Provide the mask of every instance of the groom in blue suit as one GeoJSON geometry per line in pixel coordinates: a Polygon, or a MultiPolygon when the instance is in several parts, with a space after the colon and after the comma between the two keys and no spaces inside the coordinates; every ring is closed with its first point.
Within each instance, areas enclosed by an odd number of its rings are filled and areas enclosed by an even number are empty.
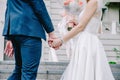
{"type": "Polygon", "coordinates": [[[9,56],[11,56],[13,55],[13,51],[14,49],[15,63],[15,68],[12,74],[8,79],[9,80],[36,80],[37,72],[40,60],[41,54],[42,41],[40,40],[42,39],[46,40],[45,30],[48,34],[48,37],[51,38],[56,38],[53,31],[54,31],[53,25],[49,16],[47,10],[43,1],[44,0],[7,0],[7,7],[5,17],[5,23],[4,27],[3,34],[7,40],[5,51],[5,54],[9,56]]]}

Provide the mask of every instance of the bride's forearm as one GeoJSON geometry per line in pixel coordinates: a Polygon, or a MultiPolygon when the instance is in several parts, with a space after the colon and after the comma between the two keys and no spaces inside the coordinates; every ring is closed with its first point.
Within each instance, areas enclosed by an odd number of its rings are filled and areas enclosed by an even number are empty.
{"type": "Polygon", "coordinates": [[[97,7],[97,0],[90,0],[86,6],[86,7],[81,17],[80,16],[80,20],[79,24],[70,31],[64,36],[63,37],[63,41],[66,42],[70,39],[72,38],[82,31],[83,31],[86,26],[90,20],[93,16],[96,11],[97,7]]]}

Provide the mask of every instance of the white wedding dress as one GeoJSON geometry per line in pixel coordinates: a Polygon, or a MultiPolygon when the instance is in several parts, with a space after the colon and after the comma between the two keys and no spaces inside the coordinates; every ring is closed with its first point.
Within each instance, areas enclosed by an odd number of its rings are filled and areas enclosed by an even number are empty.
{"type": "MultiPolygon", "coordinates": [[[[78,38],[76,39],[78,40],[74,41],[74,47],[72,53],[71,59],[70,62],[67,67],[62,76],[60,80],[115,80],[113,76],[109,65],[106,57],[106,52],[105,54],[104,48],[97,36],[98,32],[97,34],[99,28],[101,24],[101,13],[102,15],[101,8],[101,0],[98,1],[99,5],[98,3],[98,8],[95,14],[86,27],[84,31],[79,33],[76,37],[78,38]]],[[[84,13],[84,7],[81,13],[80,12],[79,18],[80,20],[80,16],[81,18],[83,11],[84,13]]],[[[86,2],[85,0],[82,1],[87,4],[84,4],[84,5],[88,4],[86,2]]]]}

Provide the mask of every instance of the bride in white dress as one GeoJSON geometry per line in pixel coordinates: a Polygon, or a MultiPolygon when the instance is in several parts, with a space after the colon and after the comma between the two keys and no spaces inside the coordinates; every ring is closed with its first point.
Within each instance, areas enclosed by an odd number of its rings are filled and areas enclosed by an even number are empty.
{"type": "Polygon", "coordinates": [[[54,42],[50,45],[56,49],[62,44],[66,42],[72,38],[77,35],[77,39],[78,40],[74,41],[74,46],[73,51],[70,62],[67,67],[62,76],[60,80],[115,80],[113,76],[109,65],[107,60],[103,45],[101,43],[97,36],[99,28],[101,24],[101,13],[102,15],[101,8],[101,0],[82,0],[84,4],[84,7],[82,11],[79,16],[79,22],[77,26],[75,27],[61,38],[59,39],[50,39],[54,42]]]}

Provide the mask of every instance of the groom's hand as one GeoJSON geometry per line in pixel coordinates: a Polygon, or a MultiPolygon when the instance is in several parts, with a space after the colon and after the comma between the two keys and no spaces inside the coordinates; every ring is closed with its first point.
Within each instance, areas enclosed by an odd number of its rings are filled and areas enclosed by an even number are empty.
{"type": "Polygon", "coordinates": [[[53,33],[55,32],[50,32],[52,33],[48,33],[48,44],[51,48],[51,45],[53,41],[53,39],[56,39],[57,38],[55,34],[53,33]]]}
{"type": "Polygon", "coordinates": [[[53,40],[54,42],[54,39],[49,39],[48,42],[49,46],[55,49],[56,50],[58,50],[60,46],[56,46],[52,45],[54,44],[53,40]]]}
{"type": "Polygon", "coordinates": [[[57,38],[55,34],[53,33],[55,32],[52,32],[48,34],[48,45],[56,50],[58,50],[62,44],[61,40],[57,38]]]}
{"type": "Polygon", "coordinates": [[[9,39],[6,43],[5,50],[4,51],[5,55],[9,56],[7,57],[12,57],[13,55],[13,48],[12,43],[9,39]]]}

